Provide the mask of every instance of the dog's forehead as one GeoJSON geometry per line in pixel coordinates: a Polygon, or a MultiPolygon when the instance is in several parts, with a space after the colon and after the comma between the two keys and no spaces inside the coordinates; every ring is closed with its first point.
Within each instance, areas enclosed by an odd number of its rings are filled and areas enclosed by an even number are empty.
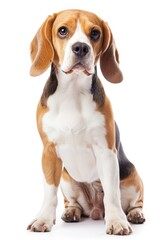
{"type": "Polygon", "coordinates": [[[87,25],[92,24],[101,26],[101,24],[102,20],[96,15],[90,12],[85,11],[81,10],[67,10],[57,13],[57,16],[54,23],[55,26],[64,25],[71,25],[73,27],[77,25],[77,21],[78,22],[83,26],[87,24],[87,25]]]}

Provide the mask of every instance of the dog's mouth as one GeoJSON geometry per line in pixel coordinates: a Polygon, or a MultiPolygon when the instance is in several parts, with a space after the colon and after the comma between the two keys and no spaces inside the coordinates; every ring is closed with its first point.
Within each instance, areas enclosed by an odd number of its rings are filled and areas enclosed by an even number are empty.
{"type": "Polygon", "coordinates": [[[66,71],[62,71],[65,72],[63,73],[70,74],[75,71],[80,72],[82,72],[88,76],[93,74],[91,72],[83,63],[79,62],[75,64],[70,68],[68,68],[70,69],[66,71]]]}

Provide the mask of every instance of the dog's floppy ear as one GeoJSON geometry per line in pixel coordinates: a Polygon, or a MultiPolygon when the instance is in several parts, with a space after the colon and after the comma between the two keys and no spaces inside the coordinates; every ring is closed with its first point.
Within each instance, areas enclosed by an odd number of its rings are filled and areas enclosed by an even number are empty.
{"type": "Polygon", "coordinates": [[[105,79],[106,79],[112,83],[118,83],[122,81],[123,79],[123,75],[119,67],[119,57],[113,37],[111,31],[108,26],[104,21],[103,24],[103,32],[104,36],[103,45],[103,51],[100,58],[100,64],[101,70],[105,79]]]}
{"type": "Polygon", "coordinates": [[[48,17],[39,29],[32,41],[31,43],[30,50],[30,54],[32,62],[32,65],[30,70],[30,74],[33,76],[37,76],[43,73],[49,66],[54,57],[54,52],[52,44],[52,27],[56,14],[51,15],[53,16],[48,16],[48,17]]]}

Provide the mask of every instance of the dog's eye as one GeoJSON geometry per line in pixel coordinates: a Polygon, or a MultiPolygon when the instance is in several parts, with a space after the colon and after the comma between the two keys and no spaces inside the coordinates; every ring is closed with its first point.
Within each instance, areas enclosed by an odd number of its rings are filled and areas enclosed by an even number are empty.
{"type": "Polygon", "coordinates": [[[90,38],[95,41],[97,41],[100,37],[100,31],[96,29],[92,29],[92,30],[90,34],[90,38]]]}
{"type": "Polygon", "coordinates": [[[63,26],[59,28],[58,31],[58,35],[61,39],[66,38],[69,32],[67,27],[63,26]]]}

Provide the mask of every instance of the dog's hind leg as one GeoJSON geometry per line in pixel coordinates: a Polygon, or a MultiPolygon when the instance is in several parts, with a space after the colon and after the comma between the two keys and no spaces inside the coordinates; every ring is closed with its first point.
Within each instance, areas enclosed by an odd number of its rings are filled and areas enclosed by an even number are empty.
{"type": "Polygon", "coordinates": [[[61,186],[62,192],[64,196],[65,210],[62,216],[62,219],[66,222],[76,222],[80,221],[81,217],[82,216],[86,217],[90,217],[91,219],[96,220],[103,219],[104,215],[104,208],[103,199],[104,195],[102,187],[100,181],[96,181],[91,183],[83,183],[77,182],[70,176],[66,170],[67,169],[64,169],[62,175],[61,182],[61,186]]]}
{"type": "Polygon", "coordinates": [[[116,143],[117,155],[119,163],[120,175],[120,179],[121,201],[122,207],[127,216],[128,221],[132,222],[133,223],[143,223],[145,220],[142,209],[143,207],[143,183],[139,175],[138,174],[136,169],[134,165],[129,161],[124,152],[120,139],[120,135],[118,127],[116,123],[115,122],[116,134],[116,143]]]}
{"type": "Polygon", "coordinates": [[[128,221],[132,222],[130,223],[140,224],[144,222],[145,220],[143,213],[143,185],[142,181],[137,172],[136,169],[134,169],[130,176],[125,179],[121,180],[120,184],[121,194],[121,199],[122,207],[127,216],[128,221]]]}

